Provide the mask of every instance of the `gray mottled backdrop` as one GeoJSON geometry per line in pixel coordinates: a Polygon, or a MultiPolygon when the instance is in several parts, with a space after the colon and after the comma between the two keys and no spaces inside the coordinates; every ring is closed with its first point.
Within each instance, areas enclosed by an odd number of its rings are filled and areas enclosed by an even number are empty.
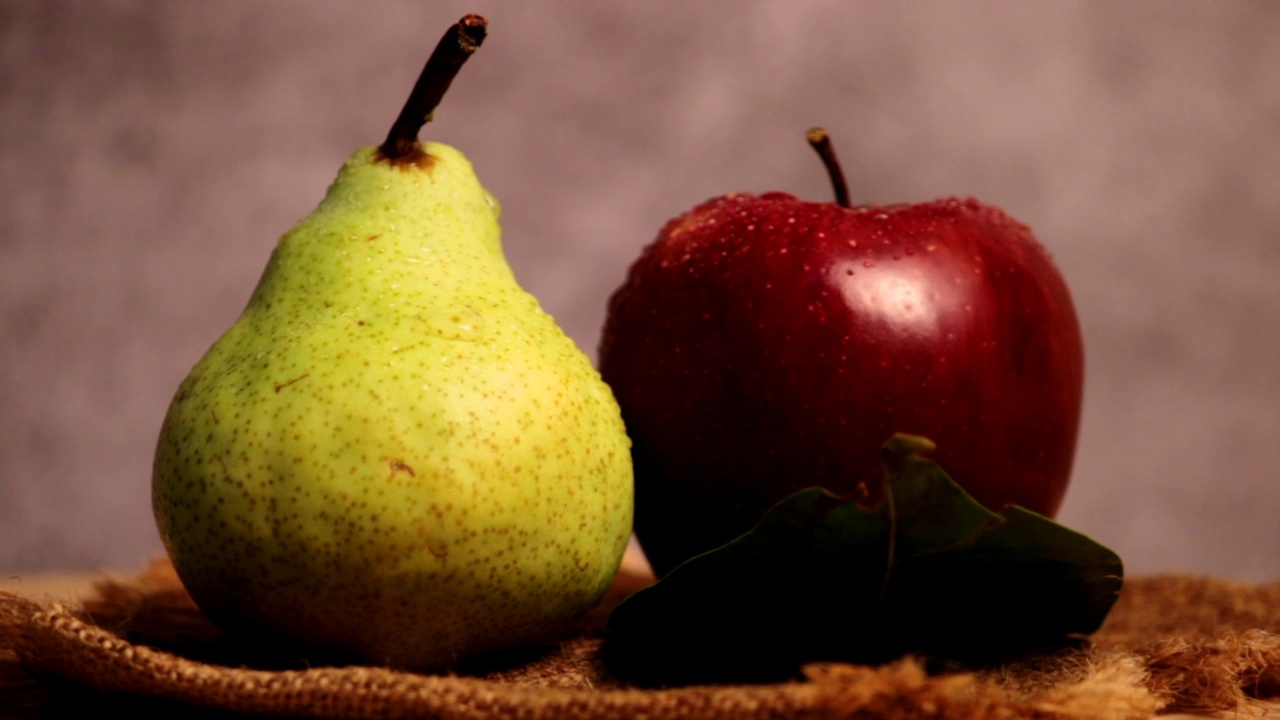
{"type": "Polygon", "coordinates": [[[714,194],[779,189],[822,200],[830,189],[802,134],[812,124],[826,124],[843,153],[857,199],[889,202],[967,193],[1002,206],[1037,229],[1074,289],[1086,335],[1088,388],[1077,470],[1061,518],[1119,549],[1134,572],[1197,571],[1250,580],[1280,576],[1280,2],[817,2],[548,2],[0,1],[0,574],[46,569],[133,566],[160,552],[149,509],[149,471],[154,439],[172,391],[190,366],[242,308],[277,236],[314,206],[349,151],[380,140],[440,31],[467,10],[490,16],[491,39],[464,72],[426,136],[462,147],[504,206],[505,243],[516,273],[584,348],[594,351],[608,295],[665,219],[714,194]]]}

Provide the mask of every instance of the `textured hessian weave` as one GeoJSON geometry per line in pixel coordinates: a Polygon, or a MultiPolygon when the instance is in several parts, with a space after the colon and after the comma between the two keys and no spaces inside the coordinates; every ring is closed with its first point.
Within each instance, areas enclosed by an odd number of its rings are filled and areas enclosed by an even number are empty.
{"type": "Polygon", "coordinates": [[[210,625],[190,601],[167,562],[157,562],[134,583],[106,582],[82,608],[34,601],[0,592],[0,708],[58,706],[97,710],[113,706],[174,704],[255,714],[328,718],[425,717],[465,720],[495,718],[819,718],[995,717],[1098,718],[1147,717],[1160,710],[1236,710],[1258,699],[1280,697],[1280,584],[1248,585],[1198,577],[1166,576],[1130,579],[1107,624],[1083,647],[1031,657],[998,668],[930,670],[911,658],[879,668],[830,664],[807,667],[803,681],[770,685],[697,687],[644,690],[628,688],[610,676],[598,661],[598,624],[540,654],[508,659],[503,667],[467,668],[468,674],[430,676],[369,667],[303,667],[269,649],[233,642],[210,625]]]}

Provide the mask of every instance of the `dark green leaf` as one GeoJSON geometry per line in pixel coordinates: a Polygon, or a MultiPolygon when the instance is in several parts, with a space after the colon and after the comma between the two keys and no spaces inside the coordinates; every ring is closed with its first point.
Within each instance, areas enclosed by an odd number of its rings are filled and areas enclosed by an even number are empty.
{"type": "Polygon", "coordinates": [[[880,663],[907,653],[971,663],[998,661],[1032,650],[1068,643],[1097,629],[1118,597],[1122,574],[1121,560],[1107,548],[1046,518],[1014,506],[996,514],[982,507],[921,453],[933,448],[928,440],[898,434],[885,445],[885,501],[869,509],[814,487],[781,500],[750,532],[720,548],[687,561],[656,584],[626,599],[611,616],[604,657],[616,675],[643,685],[770,681],[794,676],[803,663],[818,661],[880,663]]]}

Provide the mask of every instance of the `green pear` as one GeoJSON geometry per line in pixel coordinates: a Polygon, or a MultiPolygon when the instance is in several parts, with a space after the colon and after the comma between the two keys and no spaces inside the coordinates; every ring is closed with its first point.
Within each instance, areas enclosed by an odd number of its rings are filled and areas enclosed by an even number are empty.
{"type": "Polygon", "coordinates": [[[471,15],[453,27],[429,62],[401,119],[384,145],[359,150],[344,164],[320,205],[280,239],[243,314],[197,363],[176,393],[161,429],[154,463],[153,505],[160,535],[182,581],[202,611],[228,631],[277,637],[365,662],[422,670],[450,668],[462,659],[548,641],[599,600],[616,573],[630,533],[633,502],[629,444],[615,399],[583,353],[517,283],[500,247],[499,204],[480,184],[464,154],[446,145],[416,142],[417,130],[484,31],[483,19],[471,15]]]}

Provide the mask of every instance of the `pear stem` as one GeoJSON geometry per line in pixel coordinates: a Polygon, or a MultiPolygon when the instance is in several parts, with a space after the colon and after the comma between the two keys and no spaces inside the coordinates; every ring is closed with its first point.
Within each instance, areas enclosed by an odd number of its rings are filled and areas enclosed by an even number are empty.
{"type": "Polygon", "coordinates": [[[806,136],[809,143],[818,154],[826,169],[833,187],[837,204],[844,208],[851,208],[849,193],[845,177],[827,131],[820,127],[814,127],[807,131],[806,136]]]}
{"type": "Polygon", "coordinates": [[[487,20],[478,14],[468,14],[452,26],[442,37],[427,61],[401,111],[391,128],[384,143],[378,148],[380,154],[392,164],[408,164],[420,162],[424,154],[418,141],[418,132],[427,123],[462,66],[482,43],[487,35],[487,20]]]}

